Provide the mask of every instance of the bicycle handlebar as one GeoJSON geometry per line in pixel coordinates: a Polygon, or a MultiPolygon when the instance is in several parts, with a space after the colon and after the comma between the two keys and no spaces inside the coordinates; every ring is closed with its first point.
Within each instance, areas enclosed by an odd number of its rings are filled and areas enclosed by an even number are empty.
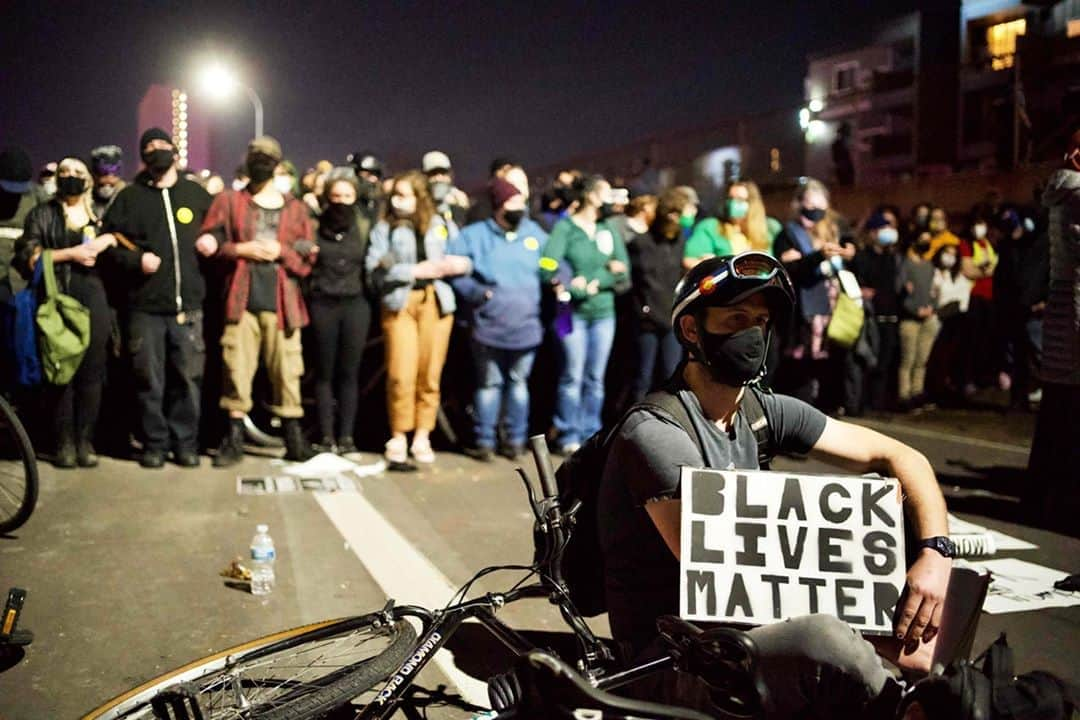
{"type": "Polygon", "coordinates": [[[539,434],[530,437],[528,441],[537,469],[544,499],[549,501],[558,497],[558,490],[550,455],[544,435],[539,434]]]}

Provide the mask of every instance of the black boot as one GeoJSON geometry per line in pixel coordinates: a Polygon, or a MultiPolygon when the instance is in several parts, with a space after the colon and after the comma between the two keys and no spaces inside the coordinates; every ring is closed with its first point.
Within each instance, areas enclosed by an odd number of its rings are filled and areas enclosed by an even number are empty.
{"type": "Polygon", "coordinates": [[[283,426],[286,451],[285,460],[302,462],[314,457],[315,453],[303,432],[298,419],[294,418],[283,418],[283,426]]]}
{"type": "Polygon", "coordinates": [[[90,468],[97,467],[99,463],[99,459],[92,445],[89,440],[80,440],[76,445],[76,459],[79,467],[86,468],[90,468]]]}
{"type": "Polygon", "coordinates": [[[230,418],[226,434],[213,460],[213,467],[226,467],[239,463],[243,458],[244,452],[243,448],[244,430],[243,419],[230,418]]]}

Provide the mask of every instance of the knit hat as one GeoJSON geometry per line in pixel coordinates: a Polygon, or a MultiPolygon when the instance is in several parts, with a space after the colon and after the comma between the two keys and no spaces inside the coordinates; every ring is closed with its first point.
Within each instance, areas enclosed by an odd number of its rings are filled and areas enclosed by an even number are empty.
{"type": "Polygon", "coordinates": [[[141,154],[152,140],[162,140],[172,145],[173,141],[172,137],[164,130],[158,127],[153,127],[146,130],[142,135],[140,139],[139,150],[141,154]]]}
{"type": "Polygon", "coordinates": [[[866,231],[870,231],[877,230],[890,224],[889,222],[883,213],[878,212],[870,216],[870,217],[866,222],[865,227],[866,231]]]}
{"type": "Polygon", "coordinates": [[[270,157],[280,162],[283,156],[280,144],[276,139],[268,135],[262,135],[251,140],[248,145],[247,151],[249,155],[255,153],[260,153],[270,157]]]}
{"type": "Polygon", "coordinates": [[[519,189],[509,182],[502,178],[496,177],[491,182],[489,186],[489,191],[492,201],[492,205],[493,209],[497,210],[502,207],[505,202],[514,196],[522,194],[519,189]]]}
{"type": "Polygon", "coordinates": [[[122,171],[122,149],[115,145],[104,145],[94,148],[91,152],[91,163],[90,168],[93,173],[98,176],[107,175],[120,175],[122,171]]]}
{"type": "Polygon", "coordinates": [[[21,148],[13,147],[0,151],[0,187],[6,192],[13,194],[23,194],[29,191],[31,179],[33,175],[33,169],[31,161],[27,153],[21,148]]]}

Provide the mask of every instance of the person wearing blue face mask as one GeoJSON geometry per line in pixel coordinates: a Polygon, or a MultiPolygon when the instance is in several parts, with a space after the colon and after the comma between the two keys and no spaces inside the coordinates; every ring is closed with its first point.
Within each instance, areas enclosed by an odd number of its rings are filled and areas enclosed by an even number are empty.
{"type": "Polygon", "coordinates": [[[883,412],[892,408],[891,386],[895,373],[899,336],[898,325],[899,321],[898,280],[901,257],[896,251],[899,235],[895,212],[881,208],[869,217],[863,226],[865,242],[852,261],[852,270],[860,284],[865,310],[873,317],[878,329],[879,341],[875,366],[866,368],[865,396],[860,382],[857,399],[848,398],[847,409],[858,414],[863,408],[863,397],[867,400],[866,407],[883,412]]]}

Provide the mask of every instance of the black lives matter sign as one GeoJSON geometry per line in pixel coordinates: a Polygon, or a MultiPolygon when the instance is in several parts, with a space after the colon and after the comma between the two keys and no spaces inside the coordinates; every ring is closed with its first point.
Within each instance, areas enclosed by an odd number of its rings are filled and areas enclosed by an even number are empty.
{"type": "Polygon", "coordinates": [[[723,471],[683,468],[682,483],[680,611],[683,618],[694,621],[766,624],[815,612],[836,616],[861,632],[892,632],[893,612],[905,581],[903,522],[897,480],[873,477],[809,475],[756,471],[723,471]]]}

